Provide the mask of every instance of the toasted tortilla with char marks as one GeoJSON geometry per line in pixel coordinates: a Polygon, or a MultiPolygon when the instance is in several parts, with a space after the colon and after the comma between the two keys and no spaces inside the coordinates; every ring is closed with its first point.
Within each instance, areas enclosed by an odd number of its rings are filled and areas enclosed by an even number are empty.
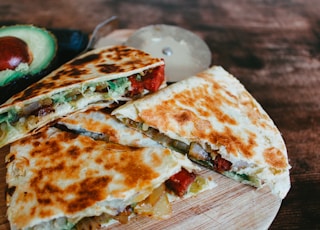
{"type": "MultiPolygon", "coordinates": [[[[36,132],[42,127],[62,117],[78,111],[83,111],[92,108],[112,107],[120,101],[126,101],[150,92],[145,88],[141,92],[135,89],[131,82],[130,77],[134,78],[143,79],[143,76],[148,76],[152,80],[158,78],[158,83],[164,77],[163,73],[164,63],[161,59],[152,57],[148,54],[142,51],[126,46],[110,46],[92,50],[77,57],[61,66],[57,69],[19,93],[13,96],[0,106],[0,147],[36,132]]],[[[165,84],[165,80],[162,80],[161,87],[165,84]]]]}
{"type": "Polygon", "coordinates": [[[148,54],[142,51],[125,46],[111,46],[109,47],[105,47],[93,50],[78,57],[63,65],[63,67],[56,70],[36,83],[12,97],[0,107],[1,110],[7,107],[21,103],[28,103],[29,100],[36,100],[37,97],[41,97],[48,94],[53,94],[62,89],[65,90],[76,87],[85,82],[94,82],[103,80],[111,80],[131,75],[138,72],[164,64],[161,59],[152,57],[148,54]]]}
{"type": "Polygon", "coordinates": [[[74,223],[88,216],[98,216],[104,213],[115,215],[124,210],[127,206],[145,199],[152,191],[171,176],[180,171],[182,167],[193,170],[175,157],[169,149],[159,147],[145,148],[135,148],[93,139],[89,137],[59,130],[55,128],[48,128],[32,136],[27,137],[11,145],[10,152],[6,157],[7,171],[6,179],[8,186],[7,199],[8,209],[7,214],[12,228],[23,229],[63,218],[74,223]]]}
{"type": "Polygon", "coordinates": [[[282,198],[286,195],[290,187],[289,169],[290,169],[285,143],[279,131],[270,117],[237,79],[220,67],[215,66],[194,76],[171,85],[155,93],[128,103],[114,110],[112,114],[126,123],[138,123],[156,130],[172,139],[177,140],[188,145],[195,143],[199,144],[202,149],[210,153],[213,161],[217,154],[232,164],[225,174],[238,180],[260,187],[267,184],[273,192],[282,198]]]}

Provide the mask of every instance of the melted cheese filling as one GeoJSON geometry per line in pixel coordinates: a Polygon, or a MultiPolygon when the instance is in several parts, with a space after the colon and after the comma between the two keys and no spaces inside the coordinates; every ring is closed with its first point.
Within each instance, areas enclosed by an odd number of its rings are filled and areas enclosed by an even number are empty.
{"type": "Polygon", "coordinates": [[[96,83],[95,84],[91,83],[83,86],[79,89],[73,89],[68,91],[55,94],[50,98],[45,98],[40,101],[29,104],[24,106],[23,110],[18,111],[13,109],[3,114],[0,114],[0,147],[17,137],[18,139],[28,132],[50,121],[70,113],[74,111],[83,109],[90,105],[93,102],[97,103],[98,102],[103,103],[104,107],[120,100],[130,100],[124,96],[131,90],[131,84],[128,78],[126,77],[111,81],[96,83]],[[35,110],[39,114],[34,114],[35,110]]]}

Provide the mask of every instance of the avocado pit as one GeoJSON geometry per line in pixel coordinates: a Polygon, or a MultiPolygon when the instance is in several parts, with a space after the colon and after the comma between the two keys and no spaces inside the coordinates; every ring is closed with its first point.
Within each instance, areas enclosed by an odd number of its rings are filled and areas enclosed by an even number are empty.
{"type": "Polygon", "coordinates": [[[19,38],[12,36],[6,36],[4,37],[0,37],[0,48],[1,52],[0,61],[0,71],[8,69],[13,70],[18,67],[21,63],[26,63],[29,65],[32,61],[32,55],[26,42],[19,38]]]}

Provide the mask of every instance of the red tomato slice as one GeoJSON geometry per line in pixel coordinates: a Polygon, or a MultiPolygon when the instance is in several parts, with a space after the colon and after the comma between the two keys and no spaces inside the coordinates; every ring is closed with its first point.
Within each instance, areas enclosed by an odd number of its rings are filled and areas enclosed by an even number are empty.
{"type": "Polygon", "coordinates": [[[165,79],[164,72],[164,65],[157,67],[150,72],[149,72],[139,80],[134,76],[128,77],[131,82],[131,88],[132,86],[131,94],[135,95],[138,94],[142,93],[145,88],[151,92],[153,92],[157,91],[165,79]]]}
{"type": "Polygon", "coordinates": [[[186,192],[190,184],[195,180],[196,176],[194,173],[190,173],[186,170],[182,168],[182,170],[169,178],[165,183],[168,189],[172,190],[175,194],[179,196],[183,196],[186,192]]]}
{"type": "Polygon", "coordinates": [[[158,90],[165,78],[164,73],[164,65],[160,66],[155,69],[150,73],[146,75],[143,79],[145,89],[150,90],[148,91],[154,92],[158,90]]]}

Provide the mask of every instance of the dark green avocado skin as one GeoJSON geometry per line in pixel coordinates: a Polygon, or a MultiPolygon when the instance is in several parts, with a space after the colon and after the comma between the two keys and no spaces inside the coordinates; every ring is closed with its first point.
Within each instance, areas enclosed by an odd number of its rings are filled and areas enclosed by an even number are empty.
{"type": "Polygon", "coordinates": [[[41,71],[35,74],[31,75],[26,75],[16,80],[15,80],[4,86],[0,86],[0,105],[2,104],[15,94],[25,89],[32,84],[38,81],[45,76],[66,62],[77,56],[79,54],[85,49],[88,43],[89,36],[78,30],[62,29],[55,29],[47,29],[55,36],[57,43],[57,51],[55,56],[47,67],[41,71]]]}

